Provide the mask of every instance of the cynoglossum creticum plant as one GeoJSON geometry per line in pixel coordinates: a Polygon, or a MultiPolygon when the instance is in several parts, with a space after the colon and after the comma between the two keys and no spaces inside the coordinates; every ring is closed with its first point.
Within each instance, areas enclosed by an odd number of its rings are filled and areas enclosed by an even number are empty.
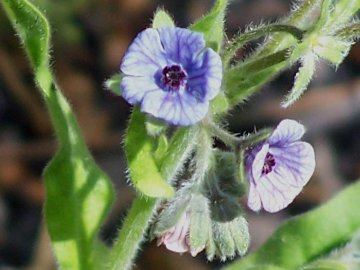
{"type": "MultiPolygon", "coordinates": [[[[360,1],[339,0],[335,1],[308,0],[300,3],[289,16],[277,24],[266,25],[240,33],[228,44],[224,43],[224,23],[228,0],[217,0],[210,12],[186,29],[177,27],[169,15],[163,9],[156,12],[151,26],[136,37],[121,62],[120,72],[106,82],[107,86],[134,106],[128,126],[124,145],[129,167],[129,179],[139,193],[126,218],[113,247],[109,250],[96,239],[97,231],[105,216],[112,198],[112,189],[106,176],[97,168],[84,143],[70,107],[55,84],[49,65],[49,27],[46,19],[28,0],[4,0],[2,4],[23,43],[34,69],[36,81],[41,89],[59,141],[59,151],[44,172],[47,194],[45,216],[59,267],[63,269],[130,269],[141,242],[148,233],[169,249],[178,252],[189,252],[194,256],[205,249],[209,261],[217,256],[222,260],[245,254],[250,240],[248,226],[240,198],[248,194],[248,207],[256,212],[262,209],[269,212],[280,211],[290,203],[309,180],[315,168],[314,153],[311,145],[300,140],[305,131],[303,126],[294,120],[285,119],[275,127],[240,137],[230,133],[222,127],[227,112],[248,98],[281,71],[300,61],[301,65],[292,90],[283,105],[291,105],[303,92],[315,71],[315,60],[322,58],[336,66],[340,64],[359,33],[359,25],[353,18],[360,6],[360,1]],[[251,55],[238,62],[231,60],[237,50],[253,39],[268,35],[272,36],[251,55]],[[213,147],[215,137],[225,143],[227,151],[213,147]]],[[[360,218],[355,208],[359,203],[359,183],[349,188],[328,204],[284,224],[260,250],[228,267],[235,269],[292,269],[311,266],[311,262],[350,238],[360,225],[360,218]]]]}

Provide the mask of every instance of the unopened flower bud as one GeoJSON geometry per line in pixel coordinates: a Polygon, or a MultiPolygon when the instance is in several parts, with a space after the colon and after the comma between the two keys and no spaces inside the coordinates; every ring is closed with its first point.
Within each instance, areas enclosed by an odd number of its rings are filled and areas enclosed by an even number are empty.
{"type": "Polygon", "coordinates": [[[245,254],[248,248],[250,241],[250,237],[247,223],[244,217],[239,217],[229,222],[222,222],[212,221],[212,237],[207,246],[207,256],[210,261],[216,256],[220,257],[221,260],[225,261],[226,259],[234,257],[237,254],[241,255],[241,256],[245,254]]]}
{"type": "Polygon", "coordinates": [[[191,255],[195,256],[204,249],[211,233],[211,223],[210,212],[208,204],[208,200],[203,196],[199,194],[193,195],[193,197],[189,206],[191,212],[190,231],[190,243],[191,255]]]}

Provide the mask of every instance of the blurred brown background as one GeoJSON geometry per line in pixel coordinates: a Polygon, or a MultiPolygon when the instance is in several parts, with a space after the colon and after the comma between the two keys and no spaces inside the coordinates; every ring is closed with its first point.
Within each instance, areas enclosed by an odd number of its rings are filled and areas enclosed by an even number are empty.
{"type": "MultiPolygon", "coordinates": [[[[205,13],[211,6],[212,0],[76,0],[33,0],[45,12],[53,27],[53,67],[59,84],[72,104],[88,144],[100,166],[111,176],[117,189],[117,198],[111,213],[102,229],[101,236],[107,243],[111,242],[134,196],[134,191],[126,183],[124,176],[125,166],[121,143],[130,107],[123,100],[104,89],[102,82],[118,71],[121,58],[132,39],[150,24],[152,15],[159,5],[172,13],[178,25],[184,27],[205,13]]],[[[0,251],[0,269],[21,269],[44,270],[55,268],[46,233],[41,217],[44,194],[41,177],[42,170],[53,154],[55,147],[54,136],[40,96],[33,83],[32,73],[20,44],[2,10],[0,10],[0,251]]],[[[278,214],[248,213],[252,242],[251,251],[258,247],[284,218],[306,211],[327,200],[346,185],[360,176],[360,79],[359,75],[360,57],[360,46],[355,44],[349,56],[336,72],[334,68],[322,62],[318,64],[316,76],[305,96],[289,110],[281,109],[279,105],[284,94],[290,89],[296,69],[287,71],[229,116],[231,130],[237,132],[252,131],[255,126],[260,127],[276,123],[283,118],[291,118],[301,121],[308,129],[306,138],[315,148],[317,163],[316,171],[310,183],[290,207],[278,214]]],[[[232,0],[227,20],[227,32],[229,37],[252,22],[256,25],[262,20],[271,22],[288,12],[291,6],[288,0],[232,0]]],[[[136,269],[189,269],[218,269],[220,261],[206,262],[204,255],[193,258],[186,254],[180,255],[166,251],[163,247],[157,248],[154,243],[146,243],[137,260],[136,269]]]]}

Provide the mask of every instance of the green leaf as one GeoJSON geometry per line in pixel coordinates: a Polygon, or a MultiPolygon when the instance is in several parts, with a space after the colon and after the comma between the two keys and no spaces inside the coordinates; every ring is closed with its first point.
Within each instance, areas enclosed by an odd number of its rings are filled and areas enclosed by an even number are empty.
{"type": "Polygon", "coordinates": [[[304,32],[296,27],[290,25],[274,24],[270,24],[268,25],[262,26],[248,30],[235,36],[231,43],[227,46],[226,50],[223,55],[223,62],[225,67],[227,67],[231,59],[235,55],[237,51],[241,48],[247,43],[253,40],[255,40],[263,36],[269,35],[275,32],[282,32],[287,33],[293,36],[300,41],[302,40],[304,32]]]}
{"type": "Polygon", "coordinates": [[[123,77],[123,75],[121,74],[115,74],[109,79],[105,81],[105,88],[109,90],[114,94],[118,96],[121,96],[122,93],[121,88],[121,81],[123,77]]]}
{"type": "Polygon", "coordinates": [[[196,138],[199,130],[195,125],[191,127],[187,127],[179,128],[172,137],[170,141],[169,146],[166,153],[160,162],[161,173],[164,179],[171,183],[173,182],[176,175],[180,173],[186,161],[194,148],[195,142],[194,138],[196,138]]]}
{"type": "Polygon", "coordinates": [[[311,80],[314,74],[315,70],[315,65],[316,57],[313,53],[309,53],[303,57],[301,61],[301,66],[298,71],[295,77],[295,80],[294,85],[290,92],[282,103],[282,107],[286,108],[288,107],[297,101],[307,88],[307,87],[311,80]]]}
{"type": "Polygon", "coordinates": [[[348,270],[351,268],[349,268],[343,263],[339,262],[335,260],[325,259],[321,259],[323,260],[320,260],[305,266],[300,269],[303,270],[348,270]]]}
{"type": "Polygon", "coordinates": [[[292,64],[288,60],[289,53],[286,49],[260,58],[253,61],[249,60],[226,71],[224,77],[225,92],[228,98],[231,107],[235,106],[245,100],[263,85],[274,77],[278,73],[292,64]]]}
{"type": "Polygon", "coordinates": [[[318,33],[324,32],[328,25],[330,18],[331,12],[333,9],[333,0],[323,0],[322,4],[321,5],[320,15],[317,22],[316,21],[314,32],[320,32],[318,33]]]}
{"type": "Polygon", "coordinates": [[[137,190],[150,197],[157,197],[168,198],[174,196],[174,190],[172,186],[167,183],[161,175],[152,154],[154,141],[151,137],[147,135],[147,131],[145,125],[145,114],[141,113],[139,107],[135,107],[129,123],[125,143],[125,150],[128,162],[130,178],[131,181],[137,190]]]}
{"type": "MultiPolygon", "coordinates": [[[[315,9],[319,7],[324,0],[307,0],[300,3],[285,20],[280,22],[288,25],[292,25],[297,27],[300,29],[306,29],[312,26],[311,24],[315,23],[312,18],[316,17],[312,15],[315,9]]],[[[278,33],[271,36],[268,40],[262,47],[261,46],[252,57],[253,58],[262,57],[295,45],[298,41],[294,37],[284,33],[278,33]]]]}
{"type": "Polygon", "coordinates": [[[352,42],[345,41],[335,37],[327,36],[321,36],[323,37],[319,37],[316,46],[314,46],[313,51],[320,57],[337,66],[342,63],[342,62],[349,52],[352,44],[352,42]]]}
{"type": "Polygon", "coordinates": [[[331,18],[331,22],[329,22],[330,27],[331,26],[341,26],[344,24],[349,22],[356,14],[359,10],[360,8],[360,1],[358,0],[337,0],[334,6],[333,13],[332,11],[331,18]]]}
{"type": "Polygon", "coordinates": [[[49,65],[49,44],[50,34],[48,22],[38,9],[26,0],[3,0],[2,3],[23,44],[35,72],[36,81],[42,93],[54,127],[59,143],[59,148],[56,154],[44,171],[44,178],[46,190],[45,217],[56,257],[60,268],[65,269],[95,269],[97,264],[94,260],[94,252],[96,248],[96,235],[112,202],[113,196],[113,191],[111,183],[106,175],[98,168],[90,154],[81,135],[77,122],[68,103],[59,89],[55,86],[49,65]]]}
{"type": "Polygon", "coordinates": [[[359,38],[360,36],[360,24],[359,22],[355,22],[347,25],[336,32],[336,36],[340,37],[343,40],[354,40],[359,38]]]}
{"type": "Polygon", "coordinates": [[[168,126],[165,122],[151,116],[146,115],[145,125],[146,129],[148,135],[152,137],[157,137],[165,132],[168,127],[168,126]]]}
{"type": "Polygon", "coordinates": [[[208,14],[197,21],[190,27],[191,30],[203,33],[207,46],[213,48],[216,52],[220,51],[223,41],[224,35],[224,23],[225,11],[228,4],[228,0],[216,0],[215,4],[211,10],[208,14]]]}
{"type": "Polygon", "coordinates": [[[348,187],[334,198],[322,206],[288,221],[278,228],[268,241],[254,253],[224,268],[227,270],[235,270],[240,269],[245,270],[249,270],[256,266],[265,265],[272,265],[289,269],[295,269],[325,254],[330,250],[349,240],[360,227],[360,216],[358,213],[358,206],[360,203],[360,181],[348,187]]]}
{"type": "Polygon", "coordinates": [[[155,13],[152,24],[152,28],[157,28],[165,26],[175,27],[175,24],[172,18],[165,10],[159,9],[155,12],[155,13]]]}

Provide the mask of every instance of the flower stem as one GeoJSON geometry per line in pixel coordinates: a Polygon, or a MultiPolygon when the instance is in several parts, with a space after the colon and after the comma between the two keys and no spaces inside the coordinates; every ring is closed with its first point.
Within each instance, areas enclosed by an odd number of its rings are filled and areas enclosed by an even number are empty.
{"type": "Polygon", "coordinates": [[[236,135],[230,133],[214,123],[215,122],[209,121],[205,123],[204,124],[207,129],[208,129],[211,134],[219,139],[223,142],[228,146],[232,147],[234,149],[239,149],[237,148],[245,149],[263,141],[267,139],[271,134],[273,130],[273,129],[269,128],[263,129],[253,134],[247,135],[241,137],[237,137],[236,135]]]}
{"type": "Polygon", "coordinates": [[[207,121],[209,122],[204,123],[205,128],[215,137],[219,139],[227,145],[235,149],[237,146],[241,141],[241,139],[225,130],[213,122],[211,121],[207,121]]]}
{"type": "Polygon", "coordinates": [[[110,265],[110,270],[125,270],[129,269],[132,265],[134,257],[144,237],[145,232],[148,226],[157,207],[159,200],[157,199],[146,197],[138,197],[134,201],[125,221],[118,237],[113,247],[110,265]]]}
{"type": "Polygon", "coordinates": [[[233,40],[227,50],[224,54],[223,59],[224,66],[227,67],[231,59],[239,48],[243,47],[248,42],[259,38],[262,36],[267,35],[274,32],[285,32],[290,34],[300,41],[303,37],[304,31],[303,31],[296,27],[288,25],[283,25],[279,24],[279,25],[274,24],[272,25],[268,25],[242,34],[233,40]]]}
{"type": "Polygon", "coordinates": [[[213,145],[213,140],[209,133],[209,131],[205,128],[201,128],[197,135],[197,139],[195,159],[195,170],[193,175],[192,178],[196,183],[198,187],[200,187],[202,182],[204,179],[207,172],[212,165],[213,161],[212,156],[213,158],[213,150],[212,143],[213,145]]]}
{"type": "Polygon", "coordinates": [[[253,134],[251,134],[247,136],[240,139],[241,141],[238,146],[238,147],[242,149],[246,149],[264,141],[270,136],[273,130],[274,129],[269,128],[265,128],[253,134]]]}

